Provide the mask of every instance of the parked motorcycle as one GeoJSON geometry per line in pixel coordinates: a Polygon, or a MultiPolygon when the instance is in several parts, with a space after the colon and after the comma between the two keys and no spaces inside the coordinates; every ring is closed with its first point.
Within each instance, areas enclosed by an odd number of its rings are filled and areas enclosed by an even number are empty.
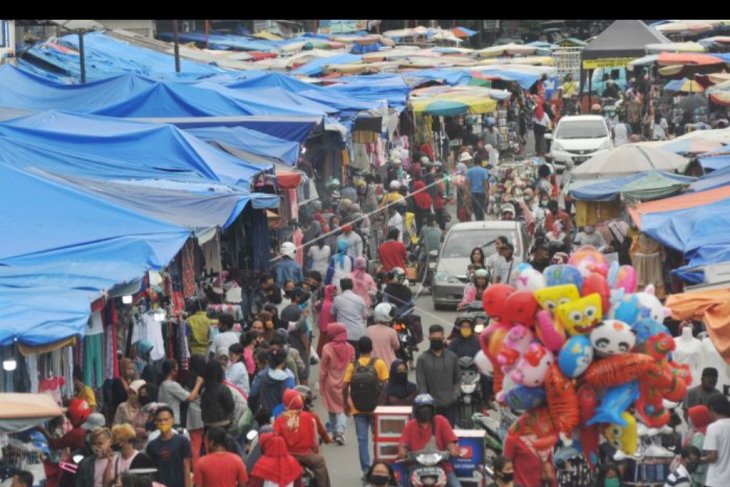
{"type": "Polygon", "coordinates": [[[412,487],[445,487],[447,483],[446,471],[439,465],[444,461],[448,461],[450,456],[448,452],[444,451],[430,450],[423,450],[423,451],[415,453],[409,455],[409,460],[414,463],[410,475],[410,479],[412,487]]]}
{"type": "Polygon", "coordinates": [[[413,363],[414,359],[415,340],[406,322],[398,319],[393,322],[393,328],[397,333],[400,346],[396,353],[396,357],[401,360],[410,367],[413,363]]]}

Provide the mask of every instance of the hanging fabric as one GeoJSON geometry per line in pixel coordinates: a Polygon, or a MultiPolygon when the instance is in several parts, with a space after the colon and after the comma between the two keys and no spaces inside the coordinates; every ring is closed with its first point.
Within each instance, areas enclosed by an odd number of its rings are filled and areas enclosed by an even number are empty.
{"type": "Polygon", "coordinates": [[[222,264],[221,253],[220,236],[217,230],[216,231],[215,236],[204,243],[200,245],[205,261],[205,269],[206,273],[218,273],[222,272],[222,264]]]}

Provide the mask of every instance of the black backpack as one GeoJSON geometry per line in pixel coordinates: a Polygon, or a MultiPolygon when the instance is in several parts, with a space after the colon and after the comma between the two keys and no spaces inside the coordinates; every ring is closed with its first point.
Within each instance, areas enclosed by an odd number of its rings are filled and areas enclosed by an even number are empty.
{"type": "Polygon", "coordinates": [[[373,412],[379,403],[381,388],[381,383],[377,372],[374,365],[377,358],[372,357],[367,365],[363,366],[357,358],[353,363],[354,369],[350,383],[350,396],[354,406],[360,412],[368,413],[373,412]]]}

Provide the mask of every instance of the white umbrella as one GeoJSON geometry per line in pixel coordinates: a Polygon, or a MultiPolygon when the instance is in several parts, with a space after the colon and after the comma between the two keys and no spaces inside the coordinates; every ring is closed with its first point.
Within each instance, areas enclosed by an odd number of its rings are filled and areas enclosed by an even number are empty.
{"type": "Polygon", "coordinates": [[[477,54],[482,57],[493,57],[502,56],[506,54],[513,55],[530,55],[535,53],[539,49],[535,46],[523,45],[511,43],[508,44],[488,47],[477,51],[477,54]]]}
{"type": "Polygon", "coordinates": [[[652,170],[661,170],[668,171],[683,170],[689,162],[686,158],[663,150],[627,144],[595,156],[571,171],[571,178],[575,180],[580,179],[592,179],[620,177],[652,170]]]}

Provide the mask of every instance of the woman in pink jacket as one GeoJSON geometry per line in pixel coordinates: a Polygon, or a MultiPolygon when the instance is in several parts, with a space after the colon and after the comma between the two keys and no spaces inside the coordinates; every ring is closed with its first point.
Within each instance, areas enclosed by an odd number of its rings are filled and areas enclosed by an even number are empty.
{"type": "Polygon", "coordinates": [[[324,346],[328,341],[327,330],[330,323],[335,321],[335,317],[331,313],[332,304],[337,291],[337,286],[331,284],[324,287],[324,297],[319,315],[319,337],[317,347],[317,353],[321,358],[324,346]]]}
{"type": "Polygon", "coordinates": [[[324,346],[321,358],[320,373],[320,390],[324,406],[329,414],[329,421],[327,427],[337,443],[343,445],[347,418],[344,413],[343,394],[343,381],[348,364],[355,360],[355,350],[347,341],[346,327],[339,322],[329,323],[328,332],[329,342],[324,346]]]}
{"type": "Polygon", "coordinates": [[[354,284],[353,292],[363,299],[368,309],[372,306],[372,298],[377,292],[377,286],[372,276],[367,273],[367,260],[363,256],[355,258],[354,269],[350,274],[354,284]]]}

